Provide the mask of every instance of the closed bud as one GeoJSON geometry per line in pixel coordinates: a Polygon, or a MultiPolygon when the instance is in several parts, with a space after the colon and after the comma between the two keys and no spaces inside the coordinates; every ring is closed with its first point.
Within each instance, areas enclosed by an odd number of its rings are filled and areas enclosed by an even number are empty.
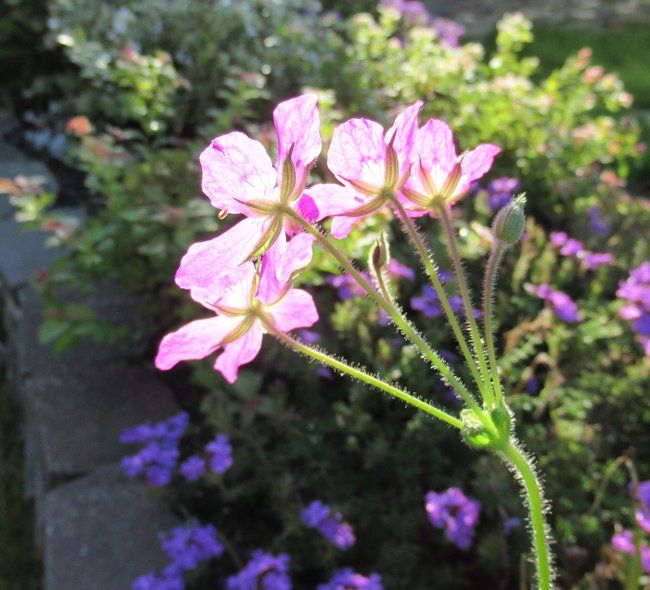
{"type": "Polygon", "coordinates": [[[495,238],[507,245],[511,245],[519,241],[523,233],[525,222],[525,217],[524,208],[526,201],[525,194],[522,193],[508,204],[501,208],[495,217],[492,226],[492,231],[495,238]]]}
{"type": "Polygon", "coordinates": [[[383,268],[385,268],[390,259],[390,253],[389,244],[385,232],[382,230],[379,237],[376,241],[371,253],[370,262],[374,271],[379,274],[383,268]]]}

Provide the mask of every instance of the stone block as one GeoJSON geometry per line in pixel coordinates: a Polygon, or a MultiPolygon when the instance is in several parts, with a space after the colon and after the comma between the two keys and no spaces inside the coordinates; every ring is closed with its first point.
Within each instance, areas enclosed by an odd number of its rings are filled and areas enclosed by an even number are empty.
{"type": "Polygon", "coordinates": [[[176,525],[177,521],[170,513],[168,508],[157,501],[140,484],[126,480],[117,465],[109,465],[98,469],[90,475],[60,486],[46,494],[45,505],[44,590],[129,590],[134,579],[143,574],[163,567],[168,562],[160,547],[160,534],[176,525]]]}
{"type": "Polygon", "coordinates": [[[23,176],[27,178],[42,181],[41,187],[45,190],[55,193],[58,191],[58,186],[55,178],[47,166],[41,161],[21,151],[11,144],[4,140],[0,139],[0,178],[6,178],[12,180],[17,176],[23,176]]]}
{"type": "Polygon", "coordinates": [[[118,461],[129,449],[119,442],[119,436],[123,429],[148,420],[163,420],[179,411],[170,390],[150,372],[143,368],[122,362],[115,362],[93,366],[81,366],[61,374],[38,375],[27,379],[23,388],[27,439],[27,475],[32,477],[27,486],[37,494],[73,477],[88,473],[98,466],[118,461]]]}

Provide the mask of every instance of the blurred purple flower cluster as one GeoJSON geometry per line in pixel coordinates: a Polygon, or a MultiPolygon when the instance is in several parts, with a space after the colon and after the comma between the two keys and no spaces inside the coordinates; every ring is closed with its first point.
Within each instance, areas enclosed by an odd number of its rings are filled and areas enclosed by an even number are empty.
{"type": "Polygon", "coordinates": [[[558,249],[561,255],[575,258],[583,261],[587,267],[591,270],[598,268],[599,266],[610,265],[614,263],[614,255],[604,252],[592,252],[585,249],[583,243],[578,240],[571,238],[564,232],[551,232],[549,237],[552,247],[558,249]]]}
{"type": "Polygon", "coordinates": [[[380,575],[373,573],[366,577],[353,571],[350,567],[335,572],[331,580],[325,584],[318,585],[316,590],[383,590],[383,587],[380,575]]]}
{"type": "Polygon", "coordinates": [[[601,235],[605,235],[609,233],[611,229],[609,223],[602,214],[599,208],[595,206],[591,206],[589,210],[589,216],[590,220],[589,227],[594,233],[601,235]]]}
{"type": "Polygon", "coordinates": [[[646,355],[650,357],[650,262],[645,262],[631,270],[628,280],[620,282],[616,295],[628,303],[620,309],[619,313],[622,318],[631,322],[632,329],[637,335],[646,355]]]}
{"type": "Polygon", "coordinates": [[[552,289],[548,284],[542,284],[538,286],[529,284],[527,287],[528,291],[536,295],[542,299],[553,308],[556,315],[561,319],[569,323],[573,323],[582,321],[582,317],[575,302],[565,293],[561,291],[552,289]]]}
{"type": "Polygon", "coordinates": [[[429,11],[423,2],[419,0],[381,0],[381,7],[394,9],[399,13],[402,19],[412,25],[424,27],[428,26],[435,31],[441,44],[450,47],[458,47],[460,38],[465,32],[465,28],[461,25],[453,21],[443,17],[438,17],[432,18],[429,11]]]}
{"type": "Polygon", "coordinates": [[[162,547],[167,556],[171,559],[171,563],[159,574],[151,573],[142,576],[135,580],[132,586],[133,590],[183,590],[185,586],[183,578],[184,572],[196,569],[202,563],[222,554],[224,550],[222,544],[218,541],[216,528],[211,525],[199,525],[194,527],[187,527],[183,526],[175,528],[163,539],[162,547]]]}
{"type": "Polygon", "coordinates": [[[156,487],[167,485],[171,479],[179,457],[178,442],[185,432],[190,419],[187,413],[183,412],[165,421],[154,424],[148,423],[141,424],[124,430],[119,438],[121,442],[127,444],[141,443],[145,445],[138,453],[125,457],[122,461],[122,468],[131,479],[139,475],[144,475],[149,485],[156,487]]]}
{"type": "Polygon", "coordinates": [[[638,506],[635,514],[638,525],[643,531],[650,534],[650,480],[639,483],[636,495],[636,499],[638,502],[638,506]]]}
{"type": "Polygon", "coordinates": [[[438,493],[432,491],[427,493],[425,497],[425,507],[429,520],[434,527],[444,529],[448,539],[458,547],[465,550],[471,546],[476,526],[480,515],[481,505],[479,501],[465,496],[462,490],[456,487],[451,487],[445,491],[438,493]]]}
{"type": "MultiPolygon", "coordinates": [[[[413,309],[419,311],[425,316],[429,318],[441,317],[444,312],[442,308],[438,294],[434,288],[430,285],[425,285],[421,295],[412,297],[410,303],[413,309]]],[[[463,315],[465,311],[462,297],[458,295],[451,295],[448,298],[451,309],[456,313],[463,315]]],[[[481,317],[482,314],[480,310],[474,308],[473,312],[475,317],[481,317]]]]}
{"type": "Polygon", "coordinates": [[[493,180],[488,184],[488,193],[487,204],[491,211],[499,210],[513,199],[514,195],[520,188],[520,182],[518,178],[514,177],[501,177],[493,180]]]}
{"type": "Polygon", "coordinates": [[[302,510],[301,517],[304,523],[308,526],[317,530],[335,546],[340,549],[347,549],[353,545],[356,541],[352,527],[347,523],[343,522],[341,513],[332,513],[331,509],[317,499],[302,510]]]}
{"type": "MultiPolygon", "coordinates": [[[[338,298],[344,301],[356,297],[363,296],[366,294],[363,289],[349,273],[345,272],[338,275],[329,275],[326,280],[327,284],[335,288],[338,292],[338,298]]],[[[389,278],[400,279],[414,280],[415,276],[413,269],[393,258],[391,258],[386,266],[386,272],[389,278]]],[[[371,278],[368,272],[362,271],[360,274],[369,282],[371,282],[371,278]]]]}
{"type": "MultiPolygon", "coordinates": [[[[141,443],[145,445],[140,451],[133,455],[125,457],[122,461],[122,467],[127,476],[134,478],[139,475],[144,475],[147,483],[153,487],[160,487],[169,484],[175,472],[180,455],[178,447],[180,438],[184,435],[189,423],[189,415],[183,412],[167,420],[156,424],[146,423],[125,429],[119,438],[121,442],[127,444],[141,443]]],[[[226,435],[220,433],[204,447],[205,456],[191,455],[180,464],[180,473],[187,481],[195,481],[210,471],[217,474],[222,474],[232,466],[232,448],[226,435]]]]}
{"type": "MultiPolygon", "coordinates": [[[[637,523],[643,533],[650,534],[650,479],[639,483],[635,495],[632,487],[631,493],[636,501],[636,506],[635,515],[637,523]]],[[[634,534],[631,530],[625,529],[614,534],[612,538],[612,546],[616,551],[633,555],[635,554],[634,534]]],[[[640,548],[642,566],[644,573],[650,573],[650,545],[642,542],[640,548]]]]}
{"type": "Polygon", "coordinates": [[[289,556],[285,554],[274,556],[256,549],[247,565],[238,573],[228,578],[226,582],[226,590],[291,590],[291,582],[287,572],[290,560],[289,556]]]}

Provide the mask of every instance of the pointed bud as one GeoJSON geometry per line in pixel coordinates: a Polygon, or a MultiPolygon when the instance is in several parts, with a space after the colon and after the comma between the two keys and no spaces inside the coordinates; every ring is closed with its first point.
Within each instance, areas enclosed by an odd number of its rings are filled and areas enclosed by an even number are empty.
{"type": "Polygon", "coordinates": [[[282,164],[282,174],[280,192],[280,201],[286,201],[291,196],[295,188],[297,175],[296,174],[296,170],[293,162],[291,158],[293,151],[293,144],[292,144],[282,164]]]}
{"type": "Polygon", "coordinates": [[[524,208],[526,201],[525,194],[522,193],[508,204],[501,208],[495,217],[492,226],[492,231],[495,238],[507,245],[511,245],[519,241],[523,233],[525,222],[525,217],[524,208]]]}
{"type": "Polygon", "coordinates": [[[227,216],[229,214],[227,210],[220,210],[218,214],[218,219],[220,220],[224,220],[227,216]]]}
{"type": "Polygon", "coordinates": [[[376,241],[371,253],[369,262],[373,269],[377,274],[381,273],[382,269],[386,267],[390,259],[390,247],[385,232],[382,230],[379,237],[376,241]]]}

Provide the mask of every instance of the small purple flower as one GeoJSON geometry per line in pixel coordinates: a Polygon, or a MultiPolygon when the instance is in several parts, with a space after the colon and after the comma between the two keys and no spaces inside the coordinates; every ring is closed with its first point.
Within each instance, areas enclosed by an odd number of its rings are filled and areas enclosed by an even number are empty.
{"type": "MultiPolygon", "coordinates": [[[[328,276],[326,280],[329,285],[337,289],[339,298],[343,301],[351,299],[359,296],[363,296],[365,292],[352,276],[349,273],[345,272],[339,275],[334,275],[328,276]]],[[[360,273],[370,282],[370,276],[365,272],[360,273]]]]}
{"type": "Polygon", "coordinates": [[[488,199],[487,203],[490,210],[494,211],[503,207],[513,198],[514,194],[519,190],[520,182],[518,178],[512,177],[501,177],[491,181],[488,185],[488,199]]]}
{"type": "Polygon", "coordinates": [[[619,310],[619,315],[624,319],[631,322],[631,326],[643,348],[646,355],[650,357],[650,262],[645,262],[630,271],[629,279],[620,282],[616,295],[628,303],[619,310]]]}
{"type": "Polygon", "coordinates": [[[551,246],[555,248],[559,248],[563,246],[569,238],[566,232],[550,232],[549,236],[550,240],[551,246]]]}
{"type": "Polygon", "coordinates": [[[571,238],[564,232],[552,232],[549,234],[550,242],[552,247],[558,249],[561,255],[578,259],[583,261],[589,270],[593,270],[601,266],[614,264],[614,257],[612,254],[603,252],[593,252],[586,250],[583,243],[578,240],[571,238]]]}
{"type": "Polygon", "coordinates": [[[336,571],[330,581],[324,584],[317,586],[317,590],[383,590],[383,585],[379,574],[373,573],[366,577],[353,571],[350,567],[336,571]]]}
{"type": "Polygon", "coordinates": [[[300,338],[304,343],[311,344],[317,343],[321,338],[319,333],[312,330],[305,329],[297,331],[300,338]]]}
{"type": "Polygon", "coordinates": [[[352,527],[348,524],[342,521],[342,515],[338,513],[333,514],[330,508],[326,506],[320,501],[312,501],[310,505],[302,510],[301,517],[304,523],[308,526],[317,530],[333,544],[340,549],[347,549],[353,545],[356,541],[352,527]]]}
{"type": "Polygon", "coordinates": [[[528,285],[528,290],[542,299],[553,308],[556,315],[561,319],[569,323],[573,323],[582,321],[582,317],[575,302],[564,292],[552,289],[548,284],[542,284],[538,286],[532,285],[528,285]]]}
{"type": "Polygon", "coordinates": [[[395,278],[404,278],[411,281],[415,280],[415,274],[413,269],[401,263],[397,259],[391,258],[386,266],[386,270],[389,276],[395,278]]]}
{"type": "Polygon", "coordinates": [[[444,529],[448,539],[459,548],[465,550],[471,546],[476,526],[480,515],[481,505],[479,501],[465,496],[460,488],[452,487],[438,494],[432,491],[425,495],[425,507],[429,520],[434,527],[444,529]]]}
{"type": "Polygon", "coordinates": [[[608,234],[611,228],[609,224],[600,211],[597,206],[592,206],[589,210],[590,223],[589,226],[592,231],[598,234],[603,235],[608,234]]]}
{"type": "Polygon", "coordinates": [[[132,590],[185,590],[185,585],[182,576],[167,576],[165,575],[159,576],[153,573],[149,573],[139,577],[132,583],[132,590]]]}
{"type": "Polygon", "coordinates": [[[176,527],[167,535],[162,544],[163,550],[172,561],[170,571],[184,571],[196,569],[198,565],[222,554],[224,550],[223,545],[218,541],[216,528],[211,525],[201,525],[194,527],[176,527]]]}
{"type": "Polygon", "coordinates": [[[645,533],[650,533],[650,480],[640,482],[637,490],[636,499],[638,500],[639,504],[635,513],[636,519],[639,526],[645,533]]]}
{"type": "Polygon", "coordinates": [[[316,374],[320,377],[325,379],[332,380],[334,377],[334,375],[330,369],[326,367],[320,367],[316,368],[316,374]]]}
{"type": "Polygon", "coordinates": [[[289,555],[283,554],[276,557],[258,550],[253,552],[251,559],[245,567],[238,573],[228,578],[226,582],[226,590],[256,590],[259,588],[265,590],[291,590],[291,582],[287,572],[289,565],[289,555]]]}
{"type": "Polygon", "coordinates": [[[560,249],[560,253],[564,256],[573,257],[577,256],[584,251],[584,244],[578,240],[569,237],[560,249]]]}
{"type": "Polygon", "coordinates": [[[193,482],[205,475],[206,470],[205,459],[204,459],[193,454],[182,462],[180,468],[180,472],[187,481],[193,482]]]}
{"type": "Polygon", "coordinates": [[[539,380],[536,375],[532,375],[528,380],[526,386],[526,391],[531,395],[536,395],[539,391],[539,380]]]}
{"type": "MultiPolygon", "coordinates": [[[[612,546],[616,551],[629,554],[634,556],[635,550],[632,531],[628,530],[622,530],[614,535],[612,538],[612,546]]],[[[640,547],[642,567],[643,572],[647,574],[650,573],[650,546],[643,544],[640,547]]]]}
{"type": "Polygon", "coordinates": [[[167,420],[153,424],[149,423],[141,424],[123,431],[120,437],[120,441],[127,444],[138,443],[145,443],[144,447],[137,453],[123,458],[121,464],[124,471],[128,477],[133,478],[142,474],[151,487],[160,487],[168,484],[171,480],[179,458],[178,443],[185,431],[189,422],[189,417],[187,413],[183,412],[167,420]]]}
{"type": "Polygon", "coordinates": [[[424,286],[421,296],[411,297],[411,307],[415,310],[419,311],[428,318],[440,317],[443,312],[440,306],[438,294],[433,287],[429,285],[424,286]]]}
{"type": "Polygon", "coordinates": [[[614,263],[614,256],[610,253],[606,253],[585,251],[583,254],[583,260],[588,268],[591,270],[598,268],[600,266],[605,266],[610,265],[614,263]]]}
{"type": "Polygon", "coordinates": [[[505,536],[509,536],[513,530],[521,527],[521,519],[517,517],[509,517],[504,521],[503,530],[505,536]]]}
{"type": "Polygon", "coordinates": [[[460,38],[465,32],[465,28],[457,22],[441,17],[437,17],[432,20],[431,26],[435,31],[442,45],[453,48],[459,47],[460,38]]]}
{"type": "Polygon", "coordinates": [[[232,450],[228,437],[224,434],[218,434],[215,439],[206,445],[205,450],[208,455],[208,464],[211,471],[217,474],[222,474],[230,468],[233,465],[232,450]]]}
{"type": "Polygon", "coordinates": [[[413,25],[420,26],[424,26],[430,22],[430,14],[425,5],[420,0],[381,0],[381,5],[382,7],[396,10],[405,21],[413,25]]]}

